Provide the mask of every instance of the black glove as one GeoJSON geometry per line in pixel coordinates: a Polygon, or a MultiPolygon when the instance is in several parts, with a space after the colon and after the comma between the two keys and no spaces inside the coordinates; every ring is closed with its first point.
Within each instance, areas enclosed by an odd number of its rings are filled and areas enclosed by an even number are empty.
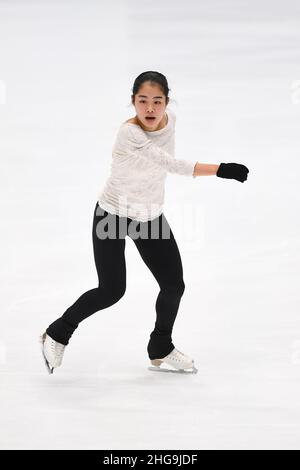
{"type": "Polygon", "coordinates": [[[217,171],[216,176],[223,178],[234,179],[235,179],[243,183],[247,178],[249,172],[248,168],[244,165],[235,163],[221,163],[217,171]]]}

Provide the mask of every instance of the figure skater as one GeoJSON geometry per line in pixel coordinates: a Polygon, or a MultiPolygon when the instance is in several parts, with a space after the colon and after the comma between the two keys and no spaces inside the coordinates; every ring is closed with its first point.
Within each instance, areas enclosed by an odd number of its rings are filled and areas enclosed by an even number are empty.
{"type": "Polygon", "coordinates": [[[156,321],[147,346],[148,355],[152,365],[149,369],[183,372],[197,372],[193,359],[176,348],[172,341],[172,330],[185,287],[180,253],[171,228],[163,212],[165,178],[168,172],[189,177],[212,175],[244,182],[250,170],[242,164],[232,163],[208,164],[174,158],[175,113],[167,107],[169,100],[169,91],[167,79],[163,74],[155,71],[147,71],[142,73],[135,79],[132,91],[131,100],[136,112],[135,117],[123,122],[119,127],[112,153],[111,173],[98,197],[94,211],[92,229],[92,236],[94,256],[98,277],[98,286],[82,294],[63,314],[52,323],[40,337],[43,355],[49,373],[61,365],[65,348],[79,323],[96,312],[107,308],[119,301],[126,291],[126,264],[124,255],[126,235],[131,237],[143,260],[154,276],[160,288],[156,302],[156,321]],[[172,368],[166,369],[160,367],[163,362],[172,368]]]}

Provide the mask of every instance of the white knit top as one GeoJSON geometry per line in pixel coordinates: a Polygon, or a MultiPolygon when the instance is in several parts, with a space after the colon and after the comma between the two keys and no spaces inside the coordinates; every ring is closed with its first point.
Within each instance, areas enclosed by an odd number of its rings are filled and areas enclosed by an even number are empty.
{"type": "Polygon", "coordinates": [[[122,123],[118,131],[112,153],[111,173],[98,197],[99,205],[108,212],[143,222],[154,219],[162,213],[163,209],[165,189],[165,180],[168,172],[192,177],[196,161],[190,161],[174,158],[175,146],[175,129],[176,115],[172,110],[166,109],[168,120],[165,127],[156,131],[144,131],[139,125],[127,122],[122,123]]]}

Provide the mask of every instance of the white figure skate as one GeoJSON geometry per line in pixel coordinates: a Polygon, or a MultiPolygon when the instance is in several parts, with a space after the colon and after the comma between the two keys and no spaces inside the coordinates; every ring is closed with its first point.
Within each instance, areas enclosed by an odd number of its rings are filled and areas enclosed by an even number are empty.
{"type": "Polygon", "coordinates": [[[40,339],[43,357],[49,374],[53,374],[53,370],[61,365],[64,352],[66,346],[58,342],[53,339],[45,332],[44,334],[40,336],[40,339]]]}
{"type": "Polygon", "coordinates": [[[192,359],[175,348],[165,357],[160,359],[155,359],[151,360],[151,363],[154,367],[149,366],[148,369],[150,370],[166,372],[187,373],[197,373],[198,371],[194,365],[194,360],[192,359]],[[162,368],[159,366],[163,363],[165,363],[172,366],[172,369],[166,368],[162,368]]]}

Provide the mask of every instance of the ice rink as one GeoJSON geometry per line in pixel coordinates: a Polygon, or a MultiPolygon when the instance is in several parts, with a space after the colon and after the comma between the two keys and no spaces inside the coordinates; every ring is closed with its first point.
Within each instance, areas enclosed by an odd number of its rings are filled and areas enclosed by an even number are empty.
{"type": "Polygon", "coordinates": [[[296,0],[274,1],[269,0],[139,1],[0,0],[0,196],[1,212],[0,449],[300,449],[300,253],[299,192],[300,96],[300,4],[296,0]],[[209,176],[196,178],[167,174],[165,212],[181,252],[186,287],[171,337],[176,347],[195,359],[198,375],[165,374],[148,370],[147,343],[155,321],[155,302],[160,288],[128,236],[126,240],[127,293],[117,304],[98,312],[81,323],[67,346],[62,366],[49,376],[42,359],[38,336],[82,294],[98,284],[92,249],[92,218],[97,196],[110,173],[112,147],[120,124],[136,114],[130,100],[135,76],[150,69],[165,74],[171,90],[169,107],[176,113],[176,157],[206,163],[236,162],[246,165],[250,171],[246,183],[209,176]]]}

